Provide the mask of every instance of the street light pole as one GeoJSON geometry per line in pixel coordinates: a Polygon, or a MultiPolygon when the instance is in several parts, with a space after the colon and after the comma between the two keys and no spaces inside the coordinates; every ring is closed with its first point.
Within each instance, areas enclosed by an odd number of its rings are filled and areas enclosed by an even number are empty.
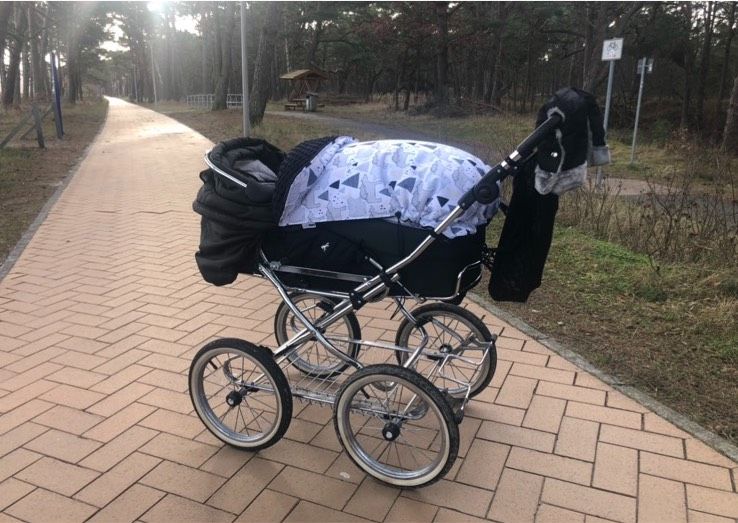
{"type": "Polygon", "coordinates": [[[249,89],[248,82],[248,66],[247,53],[246,30],[246,15],[245,2],[240,2],[241,56],[242,78],[242,106],[243,128],[243,136],[248,137],[250,133],[249,101],[248,94],[249,89]]]}

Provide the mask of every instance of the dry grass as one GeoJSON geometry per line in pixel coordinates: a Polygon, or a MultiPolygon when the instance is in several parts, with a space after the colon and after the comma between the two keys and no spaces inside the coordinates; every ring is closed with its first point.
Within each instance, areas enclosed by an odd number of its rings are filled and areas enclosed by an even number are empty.
{"type": "MultiPolygon", "coordinates": [[[[44,134],[46,141],[46,149],[39,149],[35,141],[35,131],[25,140],[16,139],[0,152],[0,264],[36,216],[43,205],[69,173],[104,122],[108,104],[104,99],[63,107],[65,136],[61,141],[56,138],[53,118],[49,114],[44,121],[44,134]]],[[[25,107],[21,110],[13,109],[0,113],[0,136],[4,137],[29,108],[25,107]]]]}
{"type": "Polygon", "coordinates": [[[541,288],[535,291],[526,304],[497,304],[575,350],[601,369],[653,395],[671,407],[733,442],[738,442],[738,348],[738,268],[734,265],[716,269],[688,263],[661,263],[657,272],[650,258],[606,241],[597,240],[573,227],[557,226],[541,288]]]}

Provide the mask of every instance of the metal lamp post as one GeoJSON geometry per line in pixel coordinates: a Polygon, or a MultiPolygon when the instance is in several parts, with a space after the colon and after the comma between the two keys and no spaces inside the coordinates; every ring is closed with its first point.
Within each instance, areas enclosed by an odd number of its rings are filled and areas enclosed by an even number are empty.
{"type": "Polygon", "coordinates": [[[250,133],[249,102],[248,91],[249,91],[248,80],[248,67],[247,52],[246,29],[246,15],[245,2],[240,1],[240,10],[241,50],[242,84],[242,105],[243,133],[244,137],[248,137],[250,133]]]}

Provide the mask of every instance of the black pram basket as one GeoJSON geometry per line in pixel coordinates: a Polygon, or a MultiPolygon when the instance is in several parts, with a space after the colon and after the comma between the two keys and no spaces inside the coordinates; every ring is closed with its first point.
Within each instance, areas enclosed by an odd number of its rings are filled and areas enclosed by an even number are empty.
{"type": "MultiPolygon", "coordinates": [[[[347,293],[365,280],[381,272],[378,265],[385,269],[406,256],[428,236],[429,229],[403,225],[391,219],[366,219],[320,223],[308,228],[297,226],[278,227],[272,209],[275,186],[279,189],[281,177],[290,177],[299,166],[290,157],[299,156],[299,162],[308,162],[304,147],[287,156],[268,142],[254,139],[236,139],[218,144],[205,158],[211,168],[200,173],[204,183],[193,205],[194,210],[202,215],[201,240],[196,260],[205,280],[216,285],[232,283],[239,273],[253,274],[258,272],[260,248],[286,287],[325,292],[347,293]]],[[[400,272],[400,279],[390,288],[390,294],[396,296],[411,295],[450,300],[462,295],[481,279],[481,255],[484,242],[484,229],[480,227],[476,234],[451,238],[441,236],[416,260],[400,272]]],[[[326,139],[313,142],[322,147],[326,139]]]]}
{"type": "MultiPolygon", "coordinates": [[[[382,219],[361,220],[321,223],[312,228],[297,226],[281,227],[266,234],[262,245],[263,251],[282,281],[289,287],[329,292],[349,292],[364,280],[381,272],[369,259],[386,269],[412,252],[428,235],[428,229],[405,226],[382,219]]],[[[400,280],[390,288],[390,295],[397,296],[416,295],[428,298],[451,300],[473,287],[481,277],[481,254],[484,243],[484,230],[480,229],[477,233],[452,239],[442,236],[411,264],[400,272],[400,280]]]]}

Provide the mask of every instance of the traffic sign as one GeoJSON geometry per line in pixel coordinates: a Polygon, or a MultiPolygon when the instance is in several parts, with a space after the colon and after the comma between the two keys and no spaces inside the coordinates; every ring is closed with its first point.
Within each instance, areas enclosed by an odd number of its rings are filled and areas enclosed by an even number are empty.
{"type": "Polygon", "coordinates": [[[637,74],[642,74],[644,65],[645,63],[645,72],[648,74],[652,73],[653,69],[654,59],[652,58],[643,58],[638,60],[637,67],[637,74]]]}
{"type": "Polygon", "coordinates": [[[616,38],[607,40],[603,41],[602,54],[602,61],[608,61],[619,60],[622,56],[623,42],[623,38],[616,38]]]}

